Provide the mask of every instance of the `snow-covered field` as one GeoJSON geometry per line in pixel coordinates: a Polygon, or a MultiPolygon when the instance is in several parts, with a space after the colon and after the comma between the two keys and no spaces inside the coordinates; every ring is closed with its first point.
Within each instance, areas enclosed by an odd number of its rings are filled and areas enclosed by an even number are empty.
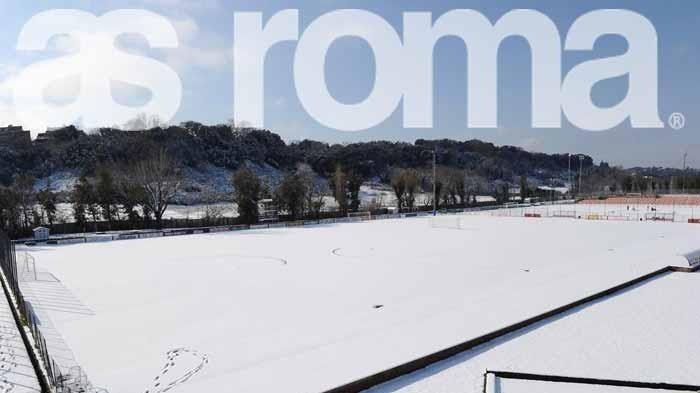
{"type": "Polygon", "coordinates": [[[3,292],[0,299],[0,392],[7,393],[40,393],[41,389],[32,364],[12,313],[10,306],[3,292]]]}
{"type": "MultiPolygon", "coordinates": [[[[214,234],[38,248],[30,248],[40,270],[57,278],[70,307],[41,307],[94,384],[108,389],[111,393],[154,392],[174,384],[179,392],[320,392],[503,327],[671,264],[688,265],[679,254],[700,248],[700,236],[695,225],[680,224],[570,220],[536,220],[483,216],[462,216],[460,229],[446,229],[455,217],[421,218],[214,234]]],[[[557,363],[558,348],[577,350],[588,328],[608,331],[616,329],[611,310],[581,328],[561,329],[516,358],[521,362],[542,357],[529,371],[545,370],[549,366],[570,375],[576,358],[557,363]]],[[[683,305],[698,298],[698,292],[679,277],[671,299],[683,305]]],[[[592,331],[585,343],[594,346],[580,356],[590,359],[596,345],[607,345],[611,355],[619,356],[615,341],[597,340],[592,331]]],[[[458,391],[450,380],[441,388],[409,391],[471,393],[463,383],[458,391]]],[[[672,309],[666,301],[648,306],[667,318],[672,309]]],[[[683,311],[678,329],[698,320],[696,314],[683,311]]],[[[649,331],[637,326],[642,340],[652,340],[655,327],[651,323],[649,331]]],[[[638,312],[627,314],[645,324],[654,314],[638,312]]],[[[621,333],[633,328],[634,323],[622,320],[621,333]]],[[[643,308],[652,294],[633,304],[643,308]]],[[[510,356],[490,367],[507,366],[510,356]]],[[[620,364],[608,370],[617,373],[626,366],[620,364]]],[[[668,378],[682,376],[680,368],[668,378]]],[[[32,286],[42,292],[40,281],[32,286]]]]}
{"type": "MultiPolygon", "coordinates": [[[[562,317],[466,352],[416,373],[372,389],[371,393],[399,393],[449,392],[480,393],[483,388],[483,376],[485,369],[493,370],[587,378],[698,385],[700,381],[700,336],[697,329],[700,324],[696,301],[700,298],[700,274],[672,273],[622,293],[569,313],[562,317]]],[[[500,379],[495,393],[642,393],[665,392],[665,390],[638,389],[500,379]]]]}
{"type": "MultiPolygon", "coordinates": [[[[498,382],[498,386],[493,393],[559,393],[563,392],[570,393],[665,393],[678,392],[674,390],[656,389],[607,386],[576,384],[567,384],[544,382],[538,382],[518,380],[504,380],[498,382]]],[[[422,392],[429,392],[425,390],[422,392]]]]}
{"type": "Polygon", "coordinates": [[[522,216],[528,213],[533,214],[539,214],[543,217],[573,217],[585,219],[620,221],[627,221],[666,220],[687,223],[689,219],[700,219],[700,206],[694,205],[615,204],[560,204],[498,210],[487,214],[502,216],[522,216]]]}

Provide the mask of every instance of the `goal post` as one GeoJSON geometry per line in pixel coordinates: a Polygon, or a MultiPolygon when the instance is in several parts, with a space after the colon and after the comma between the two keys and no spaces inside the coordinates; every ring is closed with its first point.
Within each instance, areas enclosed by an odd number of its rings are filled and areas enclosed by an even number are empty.
{"type": "Polygon", "coordinates": [[[361,211],[357,212],[349,212],[348,214],[348,218],[360,220],[360,221],[371,220],[372,216],[371,212],[369,211],[361,211]]]}
{"type": "Polygon", "coordinates": [[[577,218],[576,212],[575,211],[567,210],[556,210],[552,212],[551,217],[558,218],[573,218],[573,219],[577,218]]]}
{"type": "Polygon", "coordinates": [[[461,217],[457,216],[439,216],[430,218],[431,226],[432,228],[453,229],[462,229],[462,224],[461,217]]]}
{"type": "Polygon", "coordinates": [[[664,221],[671,222],[675,221],[675,213],[671,212],[649,212],[645,214],[645,220],[650,221],[664,221]]]}
{"type": "Polygon", "coordinates": [[[20,280],[25,281],[37,281],[38,277],[36,267],[36,262],[33,256],[28,252],[23,252],[22,256],[16,260],[20,280]]]}

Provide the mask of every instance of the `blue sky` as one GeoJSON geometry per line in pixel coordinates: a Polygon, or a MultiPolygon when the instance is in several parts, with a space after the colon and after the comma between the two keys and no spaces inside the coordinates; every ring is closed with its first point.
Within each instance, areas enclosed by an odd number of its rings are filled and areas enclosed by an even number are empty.
{"type": "MultiPolygon", "coordinates": [[[[697,134],[700,77],[699,72],[700,3],[684,0],[636,0],[632,1],[592,0],[389,1],[385,0],[363,1],[322,0],[308,1],[143,0],[139,1],[35,1],[5,0],[0,7],[4,19],[0,27],[0,125],[11,121],[12,78],[38,56],[15,51],[18,33],[26,21],[38,12],[56,8],[77,8],[99,14],[121,8],[145,8],[168,17],[178,32],[181,47],[171,50],[151,50],[139,39],[125,39],[121,45],[127,49],[144,52],[176,69],[183,83],[183,101],[174,121],[194,120],[206,123],[222,123],[233,116],[233,14],[242,11],[261,11],[266,19],[282,9],[299,9],[302,31],[312,21],[327,12],[342,8],[361,8],[381,15],[401,33],[403,11],[430,11],[436,16],[453,9],[468,8],[478,10],[493,21],[514,8],[533,8],[546,14],[557,24],[563,39],[571,23],[584,13],[601,8],[625,8],[641,13],[655,24],[659,38],[659,112],[664,122],[673,111],[685,114],[688,124],[682,131],[630,129],[626,123],[610,131],[598,133],[579,130],[565,121],[561,130],[530,129],[530,59],[528,46],[522,39],[508,38],[501,46],[499,57],[499,129],[466,129],[466,51],[463,42],[452,38],[443,39],[435,49],[436,83],[435,120],[433,129],[407,129],[402,126],[401,107],[385,122],[367,131],[347,132],[332,130],[320,125],[305,112],[296,96],[292,71],[295,43],[280,43],[269,52],[266,67],[266,127],[290,141],[308,138],[332,142],[345,142],[380,139],[412,141],[419,138],[483,139],[499,144],[513,144],[529,150],[549,152],[581,152],[612,163],[628,166],[643,165],[681,166],[683,151],[689,151],[689,165],[700,167],[700,138],[697,134]]],[[[326,69],[329,89],[339,101],[360,102],[371,90],[374,77],[374,64],[371,49],[359,39],[345,38],[335,43],[328,54],[326,69]]],[[[564,53],[564,72],[584,60],[621,54],[627,49],[625,39],[609,36],[599,40],[594,51],[587,54],[564,53]]],[[[598,105],[613,105],[626,95],[627,82],[624,77],[597,84],[592,94],[598,105]]],[[[148,93],[137,88],[113,93],[136,102],[147,99],[148,93]]],[[[63,89],[75,93],[68,84],[63,89]]]]}

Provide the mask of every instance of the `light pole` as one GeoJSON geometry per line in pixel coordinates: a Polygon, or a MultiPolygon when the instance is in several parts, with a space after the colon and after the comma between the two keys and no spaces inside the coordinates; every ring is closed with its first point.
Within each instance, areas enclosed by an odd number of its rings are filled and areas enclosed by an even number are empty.
{"type": "MultiPolygon", "coordinates": [[[[568,180],[569,194],[571,194],[572,188],[571,168],[571,153],[568,153],[568,180]]],[[[571,195],[568,196],[571,197],[571,195]]]]}
{"type": "Polygon", "coordinates": [[[436,216],[437,212],[437,195],[436,180],[437,182],[436,173],[436,162],[437,148],[435,147],[433,151],[433,216],[436,216]]]}
{"type": "Polygon", "coordinates": [[[686,178],[686,169],[687,155],[688,155],[687,151],[685,151],[683,157],[683,167],[682,180],[683,184],[682,189],[683,190],[682,192],[685,196],[686,178]]]}
{"type": "Polygon", "coordinates": [[[582,169],[584,154],[583,156],[582,154],[578,156],[580,164],[579,177],[579,182],[578,193],[581,194],[582,192],[582,169]]]}
{"type": "Polygon", "coordinates": [[[434,147],[433,150],[423,150],[421,154],[427,152],[432,153],[433,157],[432,163],[433,163],[432,177],[433,189],[433,216],[437,216],[437,189],[436,184],[437,180],[436,169],[436,165],[437,147],[434,147]]]}

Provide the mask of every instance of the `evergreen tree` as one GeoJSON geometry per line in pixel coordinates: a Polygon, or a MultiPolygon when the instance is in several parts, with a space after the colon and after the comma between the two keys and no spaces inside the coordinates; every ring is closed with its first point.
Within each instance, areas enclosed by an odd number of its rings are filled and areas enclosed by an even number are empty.
{"type": "Polygon", "coordinates": [[[260,200],[262,191],[262,185],[258,176],[253,172],[247,168],[243,168],[236,171],[233,175],[232,180],[232,184],[234,188],[234,200],[238,207],[238,211],[241,221],[246,224],[253,224],[257,222],[259,218],[259,209],[258,204],[260,200]]]}
{"type": "Polygon", "coordinates": [[[46,220],[50,226],[54,224],[57,212],[57,195],[51,189],[50,181],[46,187],[37,194],[37,200],[39,204],[40,204],[45,215],[46,220]]]}
{"type": "Polygon", "coordinates": [[[95,191],[96,195],[95,195],[101,212],[102,218],[108,222],[111,230],[112,221],[118,216],[118,211],[116,203],[117,201],[117,191],[112,174],[108,169],[103,168],[98,171],[97,178],[97,182],[95,191]]]}
{"type": "Polygon", "coordinates": [[[291,174],[287,174],[276,190],[275,198],[279,209],[288,212],[292,217],[292,219],[297,220],[303,218],[304,206],[306,190],[303,180],[295,173],[291,174]]]}
{"type": "Polygon", "coordinates": [[[91,186],[86,176],[82,175],[74,186],[72,194],[72,202],[73,216],[76,224],[84,231],[86,231],[88,204],[90,203],[91,193],[91,186]]]}
{"type": "Polygon", "coordinates": [[[329,184],[341,214],[346,215],[348,212],[348,192],[347,177],[340,166],[337,166],[335,171],[329,180],[329,184]]]}

